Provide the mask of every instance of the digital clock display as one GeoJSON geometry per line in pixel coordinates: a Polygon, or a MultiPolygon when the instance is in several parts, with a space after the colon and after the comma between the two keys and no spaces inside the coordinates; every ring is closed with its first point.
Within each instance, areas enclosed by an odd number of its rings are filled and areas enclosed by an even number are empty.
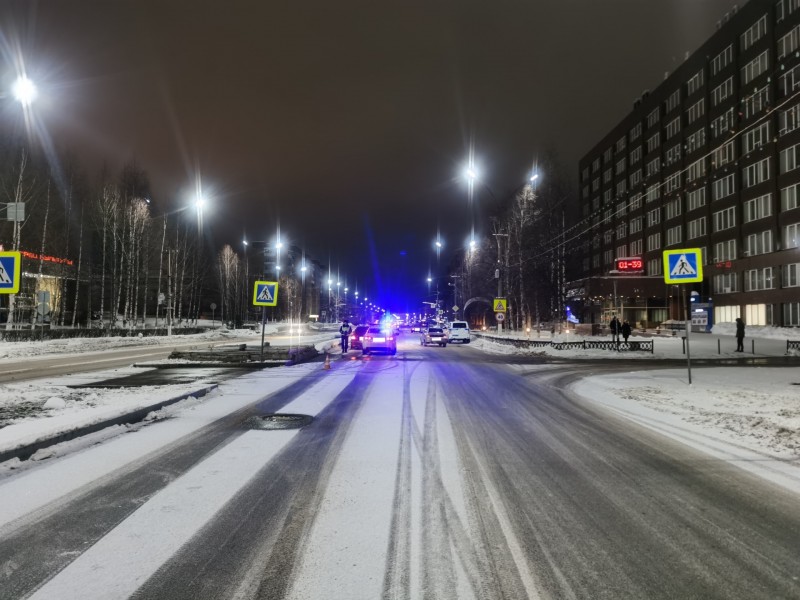
{"type": "Polygon", "coordinates": [[[644,264],[642,258],[637,257],[627,258],[616,258],[616,270],[620,272],[640,272],[644,271],[644,264]]]}

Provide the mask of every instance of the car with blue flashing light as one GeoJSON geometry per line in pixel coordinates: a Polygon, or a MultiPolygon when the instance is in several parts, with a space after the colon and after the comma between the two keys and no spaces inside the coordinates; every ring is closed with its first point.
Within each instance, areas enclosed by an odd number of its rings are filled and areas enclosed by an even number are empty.
{"type": "Polygon", "coordinates": [[[446,347],[448,340],[447,333],[443,328],[430,326],[426,328],[422,333],[420,337],[420,342],[423,347],[431,344],[435,344],[441,347],[446,347]]]}
{"type": "Polygon", "coordinates": [[[364,335],[361,340],[363,354],[368,355],[379,352],[388,354],[395,355],[397,351],[397,347],[396,336],[392,329],[383,328],[379,326],[371,326],[364,335]]]}

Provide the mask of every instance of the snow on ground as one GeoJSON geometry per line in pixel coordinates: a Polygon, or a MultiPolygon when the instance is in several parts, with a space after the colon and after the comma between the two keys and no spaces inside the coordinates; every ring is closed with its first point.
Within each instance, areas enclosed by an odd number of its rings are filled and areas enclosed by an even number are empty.
{"type": "MultiPolygon", "coordinates": [[[[681,334],[631,338],[655,340],[655,353],[600,350],[556,350],[552,348],[521,349],[493,342],[489,336],[473,339],[471,347],[501,354],[541,354],[572,360],[587,358],[642,359],[642,369],[628,374],[587,378],[574,389],[580,394],[642,424],[735,461],[748,453],[760,456],[758,461],[749,460],[750,466],[763,462],[764,456],[781,462],[782,468],[800,472],[800,372],[794,367],[693,368],[693,386],[688,385],[686,369],[652,370],[648,363],[653,359],[685,359],[681,334]]],[[[202,378],[191,384],[117,389],[67,388],[71,384],[127,375],[142,370],[131,368],[0,386],[0,415],[4,410],[9,417],[0,422],[0,451],[85,424],[101,421],[161,401],[207,388],[202,378]]],[[[786,356],[786,339],[800,339],[800,331],[749,327],[745,341],[746,354],[736,353],[733,324],[719,324],[711,334],[691,334],[691,358],[710,359],[786,356]]],[[[330,331],[307,331],[301,336],[276,323],[270,341],[273,345],[314,344],[319,352],[339,353],[338,342],[330,331]]],[[[79,352],[83,348],[95,350],[98,339],[76,340],[74,345],[34,342],[13,345],[21,349],[48,345],[48,353],[79,352]]],[[[220,330],[203,335],[205,340],[260,333],[220,330]]],[[[174,343],[175,337],[143,338],[164,345],[174,343]]],[[[582,339],[571,333],[552,336],[554,341],[582,339]]],[[[235,394],[236,379],[225,383],[235,394]]],[[[117,338],[122,343],[143,341],[129,338],[117,338]]],[[[317,363],[301,369],[319,369],[317,363]]],[[[0,343],[1,354],[9,343],[0,343]]]]}

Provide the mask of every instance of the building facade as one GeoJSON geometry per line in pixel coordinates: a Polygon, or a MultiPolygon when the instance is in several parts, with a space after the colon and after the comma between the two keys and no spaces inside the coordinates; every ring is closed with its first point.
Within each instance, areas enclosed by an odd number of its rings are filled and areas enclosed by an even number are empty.
{"type": "Polygon", "coordinates": [[[572,304],[582,306],[584,321],[599,322],[621,309],[630,321],[646,321],[648,326],[670,318],[683,320],[687,291],[663,284],[663,250],[698,247],[703,251],[704,282],[690,285],[703,301],[712,304],[712,320],[728,322],[740,316],[750,325],[800,326],[800,0],[752,0],[723,16],[713,36],[662,81],[660,85],[634,102],[633,110],[579,162],[580,204],[588,232],[582,241],[581,279],[571,284],[572,304]],[[617,257],[642,257],[645,269],[641,275],[623,279],[612,272],[617,257]],[[620,298],[629,303],[626,314],[620,298]]]}

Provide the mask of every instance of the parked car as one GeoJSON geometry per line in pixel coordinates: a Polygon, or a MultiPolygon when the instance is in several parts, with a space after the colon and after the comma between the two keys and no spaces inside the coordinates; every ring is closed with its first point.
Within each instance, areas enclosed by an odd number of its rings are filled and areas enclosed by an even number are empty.
{"type": "Polygon", "coordinates": [[[452,343],[455,342],[459,342],[467,344],[470,343],[470,331],[468,323],[465,321],[453,321],[448,324],[448,341],[452,343]]]}
{"type": "Polygon", "coordinates": [[[350,335],[349,341],[349,345],[350,349],[363,349],[362,340],[363,337],[368,330],[369,326],[364,325],[360,325],[355,327],[353,331],[350,335]]]}
{"type": "Polygon", "coordinates": [[[421,345],[426,346],[429,344],[436,344],[442,347],[446,346],[448,339],[447,334],[443,328],[439,327],[429,327],[421,334],[420,341],[421,345]]]}
{"type": "Polygon", "coordinates": [[[370,326],[362,338],[362,351],[364,355],[368,355],[374,352],[384,352],[388,354],[395,355],[397,351],[396,338],[391,330],[387,330],[377,326],[370,326]]]}

